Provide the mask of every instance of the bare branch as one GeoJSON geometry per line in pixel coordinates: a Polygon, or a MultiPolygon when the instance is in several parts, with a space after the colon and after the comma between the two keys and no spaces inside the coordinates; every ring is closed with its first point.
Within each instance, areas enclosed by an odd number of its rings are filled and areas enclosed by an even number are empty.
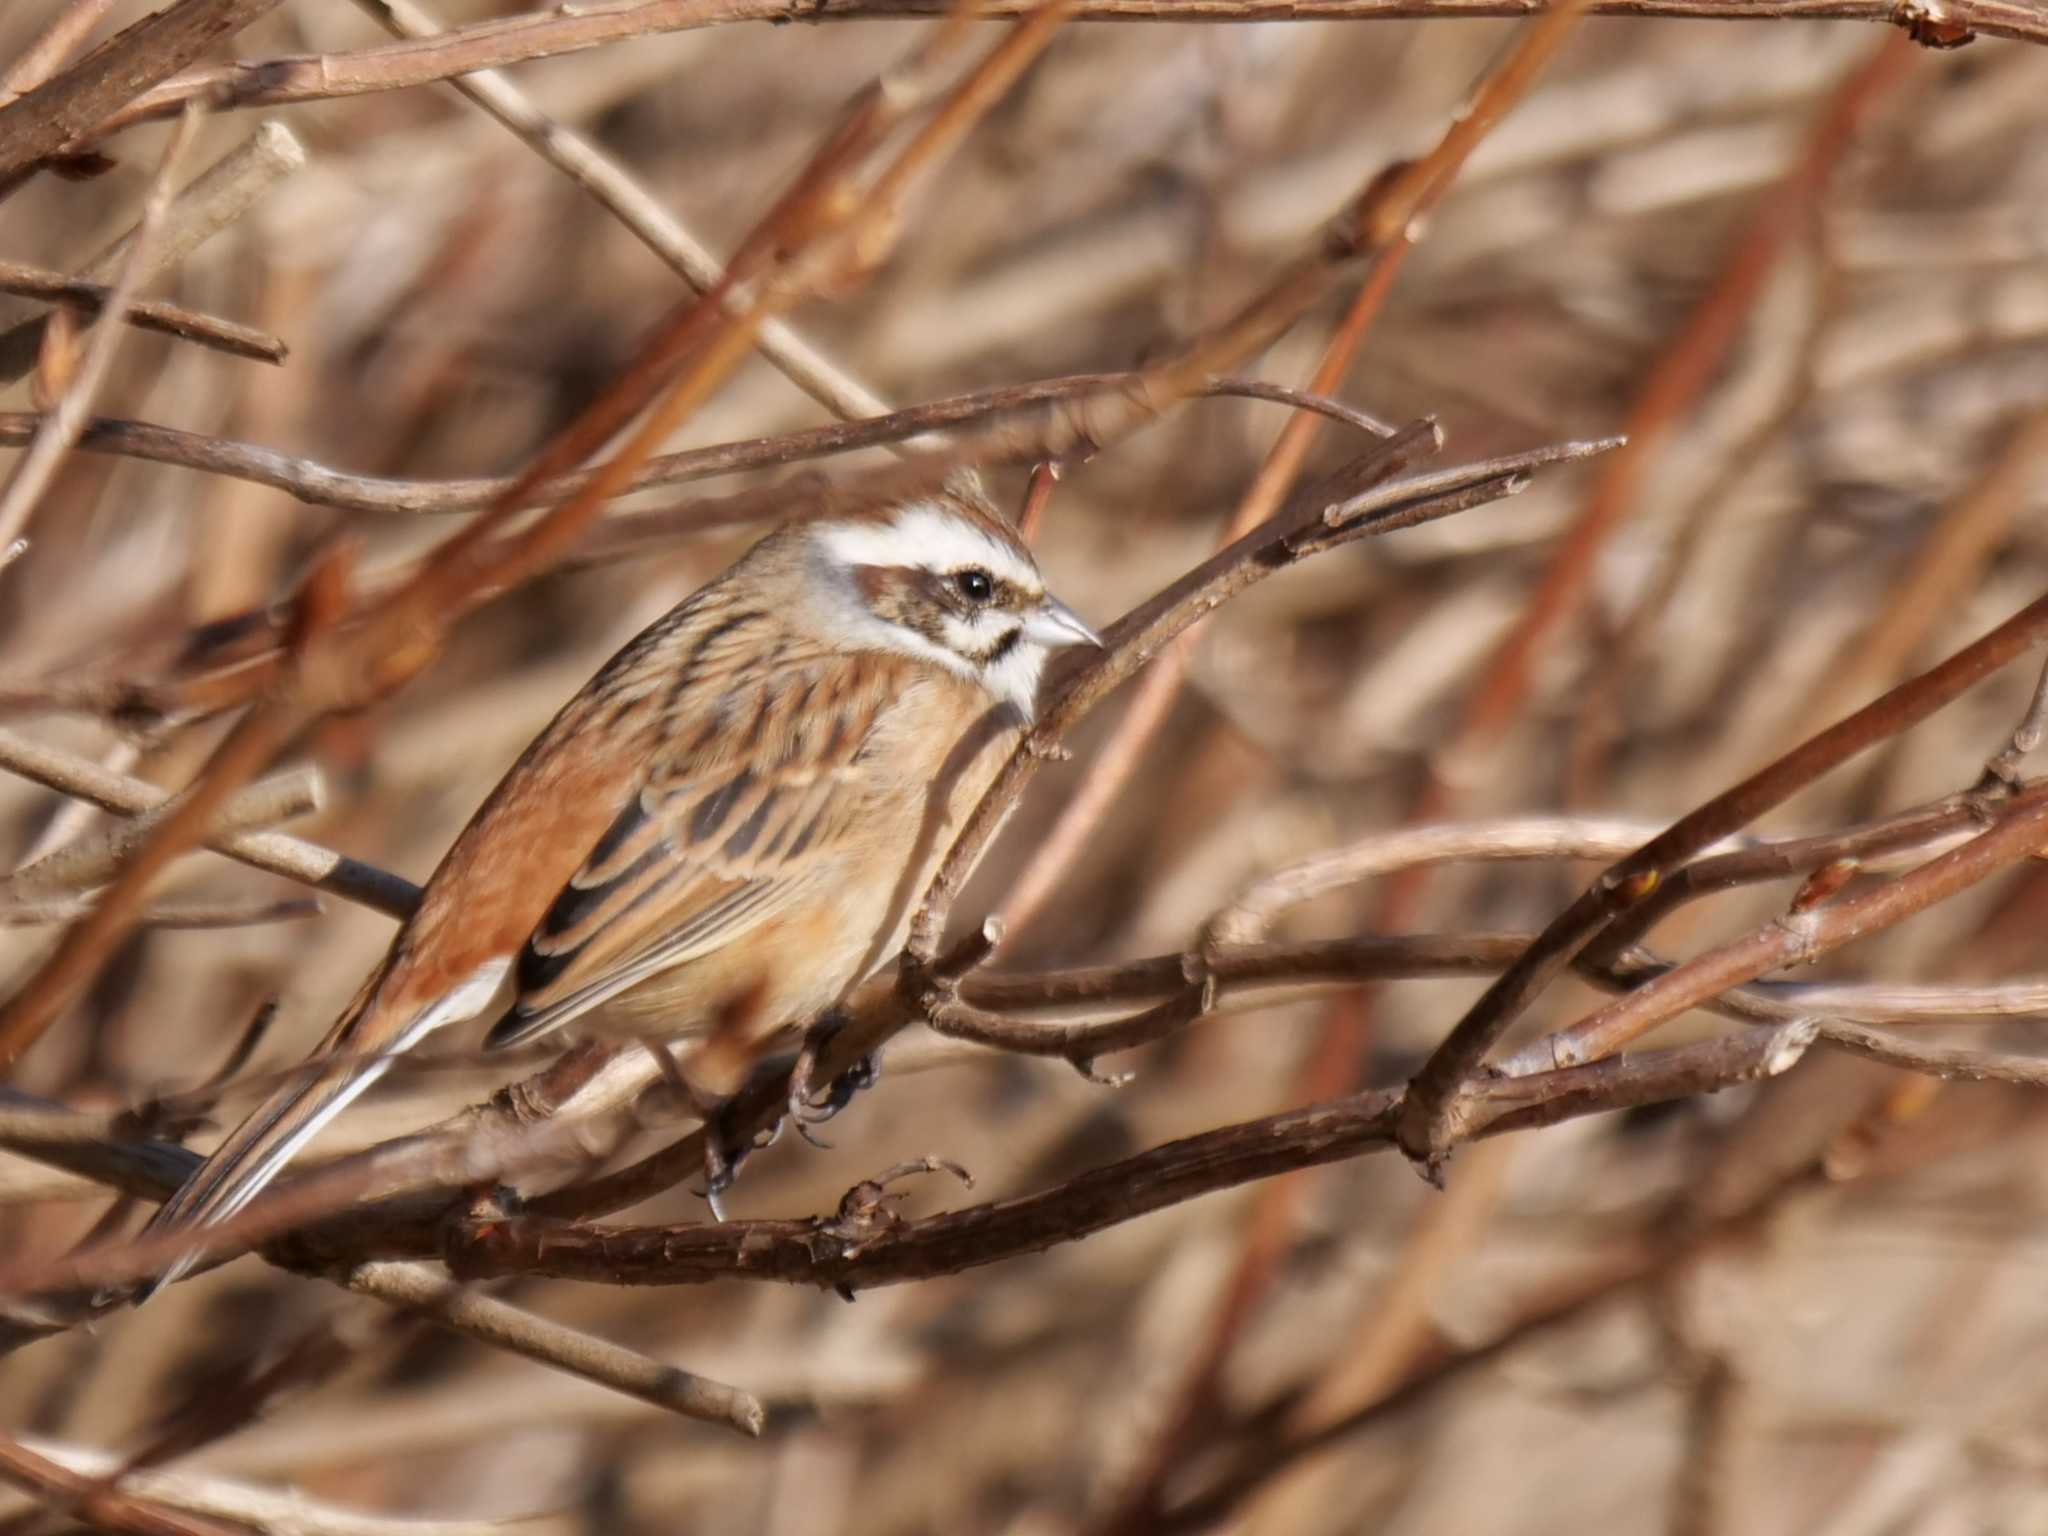
{"type": "Polygon", "coordinates": [[[180,0],[112,38],[75,66],[0,108],[0,190],[10,187],[24,170],[60,150],[157,81],[162,80],[274,8],[279,0],[180,0]]]}
{"type": "MultiPolygon", "coordinates": [[[[72,377],[63,382],[61,395],[42,421],[28,452],[15,464],[0,492],[0,548],[13,544],[82,429],[121,340],[125,318],[147,275],[151,251],[171,200],[171,175],[194,137],[200,117],[196,111],[183,116],[157,166],[133,240],[124,252],[116,281],[72,377]]],[[[5,109],[0,109],[0,123],[4,123],[5,109]]]]}
{"type": "Polygon", "coordinates": [[[1451,1098],[1523,1007],[1611,922],[1653,895],[1669,873],[1713,843],[1737,831],[1808,784],[1876,742],[1910,728],[2048,636],[2048,597],[2044,597],[1953,656],[1817,735],[1684,818],[1607,871],[1562,913],[1473,1007],[1428,1062],[1406,1107],[1406,1147],[1418,1160],[1430,1161],[1432,1148],[1449,1128],[1451,1098]]]}
{"type": "MultiPolygon", "coordinates": [[[[323,908],[316,898],[293,898],[277,900],[205,901],[195,900],[158,902],[145,908],[139,920],[141,927],[204,930],[252,926],[317,917],[323,908]]],[[[75,921],[91,912],[94,902],[89,896],[0,904],[0,925],[12,927],[48,925],[75,921]]]]}
{"type": "MultiPolygon", "coordinates": [[[[420,889],[401,877],[289,835],[266,832],[238,832],[208,843],[216,851],[254,867],[394,916],[404,917],[416,906],[420,889]]],[[[0,767],[123,816],[137,816],[165,806],[171,798],[160,788],[124,774],[109,772],[90,761],[0,730],[0,767]]]]}
{"type": "MultiPolygon", "coordinates": [[[[287,104],[413,87],[483,70],[662,33],[742,22],[803,20],[821,22],[948,15],[946,0],[647,0],[572,13],[541,11],[455,28],[433,40],[332,54],[283,57],[200,70],[166,82],[99,120],[94,136],[170,113],[188,98],[203,97],[218,110],[287,104]]],[[[1083,0],[1074,14],[1081,21],[1238,23],[1284,21],[1355,21],[1534,16],[1546,8],[1536,0],[1083,0]]],[[[1644,18],[1851,20],[1909,27],[1915,15],[1892,0],[1594,0],[1589,13],[1644,18]]],[[[1974,33],[2048,43],[2048,24],[2026,0],[1948,0],[1940,18],[1964,37],[1974,33]]],[[[981,15],[1018,16],[1030,12],[1029,0],[992,0],[981,15]]]]}
{"type": "MultiPolygon", "coordinates": [[[[242,143],[178,190],[141,262],[136,280],[138,286],[181,262],[186,256],[234,222],[279,181],[306,165],[306,152],[295,136],[283,124],[266,120],[242,143]]],[[[0,384],[22,376],[34,363],[47,322],[39,316],[0,332],[0,384]]],[[[139,224],[124,233],[83,264],[76,276],[89,283],[110,282],[139,236],[139,224]]]]}
{"type": "Polygon", "coordinates": [[[310,1498],[298,1489],[273,1489],[207,1473],[149,1468],[123,1471],[121,1460],[104,1452],[31,1438],[22,1442],[25,1449],[82,1478],[102,1479],[119,1472],[119,1486],[127,1496],[197,1516],[229,1521],[274,1536],[504,1536],[506,1522],[389,1517],[310,1498]]]}
{"type": "MultiPolygon", "coordinates": [[[[819,1285],[852,1291],[955,1273],[1073,1241],[1125,1221],[1233,1185],[1376,1152],[1392,1145],[1397,1098],[1389,1094],[1369,1093],[1184,1138],[1094,1169],[1042,1193],[908,1222],[874,1208],[797,1221],[751,1221],[619,1229],[516,1219],[450,1231],[445,1256],[455,1273],[475,1278],[514,1273],[647,1285],[681,1285],[736,1278],[819,1285]]],[[[1753,1030],[1707,1044],[1506,1082],[1493,1089],[1475,1134],[1494,1134],[1723,1088],[1790,1069],[1813,1036],[1812,1026],[1753,1030]]]]}
{"type": "Polygon", "coordinates": [[[1840,946],[1890,926],[2048,847],[2048,788],[2021,798],[1984,833],[1906,874],[1809,910],[1797,911],[1677,967],[1577,1023],[1548,1037],[1540,1046],[1558,1066],[1609,1057],[1658,1024],[1745,981],[1784,966],[1807,963],[1840,946]]]}
{"type": "Polygon", "coordinates": [[[2005,747],[1986,763],[1986,779],[2017,786],[2019,765],[2037,749],[2048,731],[2048,662],[2044,666],[2026,711],[2005,747]]]}
{"type": "MultiPolygon", "coordinates": [[[[451,78],[451,86],[507,127],[539,155],[575,180],[700,293],[719,285],[726,273],[715,256],[673,213],[588,140],[548,118],[509,79],[493,71],[482,70],[451,78]]],[[[758,342],[762,354],[799,387],[844,420],[886,415],[889,403],[782,321],[772,319],[761,326],[758,342]]],[[[441,36],[444,29],[410,0],[357,0],[357,4],[398,36],[417,39],[441,36]]]]}
{"type": "Polygon", "coordinates": [[[2048,1058],[1967,1048],[1935,1046],[1839,1019],[1820,1025],[1818,1038],[1830,1046],[1915,1073],[1953,1081],[1994,1081],[2035,1088],[2048,1087],[2048,1058]]]}
{"type": "MultiPolygon", "coordinates": [[[[234,356],[276,364],[284,361],[288,350],[283,341],[267,332],[158,301],[135,300],[126,312],[126,324],[201,344],[234,356]]],[[[104,285],[10,262],[0,262],[0,292],[61,303],[90,316],[100,313],[113,293],[104,285]]]]}
{"type": "MultiPolygon", "coordinates": [[[[16,902],[88,890],[108,879],[161,812],[161,807],[114,825],[93,838],[69,843],[0,881],[0,902],[16,902]]],[[[213,829],[215,837],[272,825],[317,810],[324,801],[324,787],[318,772],[308,767],[284,772],[250,786],[225,806],[213,829]]]]}
{"type": "MultiPolygon", "coordinates": [[[[88,422],[78,447],[243,479],[286,492],[309,505],[389,515],[471,512],[488,507],[514,485],[511,477],[444,481],[396,480],[351,474],[264,447],[144,422],[98,419],[88,422]]],[[[1043,411],[1048,405],[1118,397],[1144,378],[1135,372],[1064,377],[985,390],[922,404],[870,419],[651,457],[607,494],[614,498],[650,488],[784,465],[903,441],[992,418],[1043,411]]],[[[1375,435],[1386,435],[1384,423],[1333,400],[1255,380],[1225,378],[1200,382],[1192,392],[1199,397],[1252,397],[1313,411],[1375,435]]],[[[599,471],[593,470],[547,478],[530,487],[516,503],[522,508],[554,506],[584,492],[599,471]]],[[[0,447],[30,441],[41,419],[33,412],[0,412],[0,447]]],[[[739,519],[704,517],[704,527],[787,514],[791,492],[782,488],[739,519]]],[[[1035,440],[1011,443],[975,462],[1014,462],[1040,456],[1041,445],[1035,440]]]]}
{"type": "Polygon", "coordinates": [[[0,1438],[0,1480],[34,1496],[43,1506],[57,1513],[74,1515],[101,1529],[136,1536],[235,1536],[229,1528],[209,1519],[172,1509],[152,1499],[116,1488],[102,1488],[96,1479],[73,1470],[15,1440],[0,1438]]]}
{"type": "Polygon", "coordinates": [[[115,0],[69,0],[27,47],[0,75],[0,105],[5,105],[43,83],[63,65],[112,9],[115,0]]]}
{"type": "Polygon", "coordinates": [[[760,1400],[745,1391],[655,1360],[580,1331],[559,1325],[480,1294],[417,1264],[373,1263],[357,1267],[343,1282],[353,1291],[421,1314],[437,1325],[549,1367],[574,1374],[685,1417],[722,1425],[749,1436],[760,1436],[767,1420],[760,1400]]]}

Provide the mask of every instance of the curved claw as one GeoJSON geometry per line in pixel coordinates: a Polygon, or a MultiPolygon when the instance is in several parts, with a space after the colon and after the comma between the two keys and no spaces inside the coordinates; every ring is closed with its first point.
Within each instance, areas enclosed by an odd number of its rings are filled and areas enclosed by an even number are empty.
{"type": "Polygon", "coordinates": [[[827,1017],[808,1031],[791,1073],[787,1104],[788,1117],[810,1143],[821,1148],[830,1146],[812,1134],[809,1127],[825,1123],[840,1113],[860,1090],[872,1086],[879,1076],[879,1064],[873,1055],[866,1056],[831,1082],[820,1095],[815,1086],[816,1067],[827,1046],[842,1024],[837,1017],[827,1017]]]}

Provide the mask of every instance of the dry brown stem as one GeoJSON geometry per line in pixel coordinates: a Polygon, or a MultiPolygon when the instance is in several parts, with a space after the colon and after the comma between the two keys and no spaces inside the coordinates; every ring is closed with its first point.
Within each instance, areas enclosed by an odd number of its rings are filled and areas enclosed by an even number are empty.
{"type": "MultiPolygon", "coordinates": [[[[280,105],[415,87],[458,76],[661,33],[751,21],[827,21],[946,16],[951,10],[942,0],[777,0],[646,0],[563,15],[546,11],[478,23],[427,40],[328,55],[283,57],[197,71],[166,81],[99,120],[93,137],[171,113],[188,99],[201,98],[219,110],[280,105]]],[[[1534,0],[1085,0],[1075,11],[1076,20],[1231,23],[1282,20],[1383,20],[1533,16],[1550,9],[1534,0]]],[[[1910,29],[1922,13],[1893,0],[1593,0],[1591,14],[1643,17],[1798,20],[1820,18],[1872,21],[1910,29]]],[[[1941,22],[1962,31],[2048,43],[2048,25],[2025,0],[1956,0],[1941,7],[1941,22]]],[[[1035,9],[1027,0],[991,0],[983,15],[1022,16],[1035,9]]]]}
{"type": "Polygon", "coordinates": [[[82,429],[111,365],[128,313],[147,274],[153,245],[171,203],[171,177],[196,132],[201,114],[194,112],[183,115],[157,166],[136,232],[123,254],[117,276],[75,370],[52,409],[42,419],[28,451],[14,465],[0,491],[0,548],[13,545],[82,429]]]}
{"type": "MultiPolygon", "coordinates": [[[[1904,74],[1914,52],[1907,40],[1894,36],[1879,47],[1834,93],[1796,168],[1762,203],[1716,281],[1663,352],[1639,393],[1629,416],[1630,445],[1600,479],[1535,594],[1498,650],[1467,705],[1452,756],[1465,758],[1492,747],[1524,704],[1535,649],[1585,598],[1597,556],[1634,504],[1647,464],[1700,393],[1731,345],[1773,267],[1867,117],[1904,74]]],[[[1415,1080],[1404,1110],[1404,1144],[1412,1158],[1434,1171],[1448,1128],[1449,1103],[1537,986],[1530,985],[1548,965],[1552,946],[1544,943],[1490,990],[1435,1052],[1415,1080]]],[[[1736,829],[1798,787],[1790,782],[1768,800],[1734,791],[1728,803],[1756,801],[1755,813],[1729,825],[1711,817],[1686,827],[1685,856],[1705,845],[1690,840],[1714,826],[1716,838],[1736,829]]],[[[1679,841],[1661,843],[1657,861],[1609,871],[1616,883],[1641,875],[1650,884],[1678,862],[1679,841]]],[[[1588,911],[1606,895],[1590,892],[1577,905],[1588,911]]],[[[1826,771],[1816,762],[1807,775],[1826,771]]]]}
{"type": "MultiPolygon", "coordinates": [[[[288,349],[282,340],[265,332],[226,320],[157,301],[136,300],[129,306],[124,320],[131,325],[188,340],[235,356],[272,363],[283,363],[288,349]]],[[[11,262],[0,262],[0,292],[60,302],[89,316],[98,314],[107,304],[113,291],[103,285],[11,262]]]]}
{"type": "Polygon", "coordinates": [[[12,1439],[0,1439],[0,1479],[32,1495],[49,1511],[83,1518],[96,1528],[136,1536],[232,1536],[230,1528],[214,1520],[183,1512],[119,1490],[99,1486],[97,1480],[72,1470],[12,1439]]]}
{"type": "Polygon", "coordinates": [[[0,108],[0,190],[10,187],[25,169],[63,149],[119,107],[274,8],[278,0],[177,0],[162,10],[109,39],[81,61],[0,108]]]}

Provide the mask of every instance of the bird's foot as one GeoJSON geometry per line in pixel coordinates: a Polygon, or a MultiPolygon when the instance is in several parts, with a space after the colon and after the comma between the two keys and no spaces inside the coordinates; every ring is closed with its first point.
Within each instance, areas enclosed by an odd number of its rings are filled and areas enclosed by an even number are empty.
{"type": "Polygon", "coordinates": [[[879,1057],[870,1053],[836,1076],[820,1091],[817,1086],[818,1068],[831,1042],[844,1025],[844,1017],[835,1013],[825,1016],[807,1030],[802,1047],[791,1071],[788,1099],[788,1117],[808,1143],[821,1148],[829,1146],[809,1129],[837,1117],[857,1093],[873,1085],[880,1076],[879,1057]]]}
{"type": "Polygon", "coordinates": [[[760,1143],[734,1118],[732,1098],[710,1093],[688,1077],[665,1042],[644,1041],[670,1087],[701,1118],[705,1185],[701,1194],[716,1221],[723,1222],[727,1219],[722,1196],[733,1186],[741,1163],[760,1144],[771,1144],[777,1132],[770,1131],[766,1143],[760,1143]]]}
{"type": "Polygon", "coordinates": [[[738,1139],[726,1108],[722,1107],[706,1115],[703,1125],[703,1158],[705,1181],[703,1197],[715,1221],[722,1223],[728,1219],[722,1198],[735,1182],[739,1166],[749,1148],[735,1144],[738,1139]]]}

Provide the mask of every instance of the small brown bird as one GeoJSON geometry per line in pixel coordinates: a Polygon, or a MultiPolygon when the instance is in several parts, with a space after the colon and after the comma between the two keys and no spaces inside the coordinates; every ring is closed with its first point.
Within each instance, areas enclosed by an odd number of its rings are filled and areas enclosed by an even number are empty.
{"type": "Polygon", "coordinates": [[[153,1219],[159,1231],[222,1221],[249,1203],[311,1136],[427,1034],[511,999],[486,1044],[521,1043],[575,1021],[579,1031],[658,1042],[714,1030],[726,1049],[701,1048],[682,1068],[700,1098],[732,1091],[765,1033],[817,1020],[898,950],[914,905],[947,847],[941,832],[975,805],[1030,718],[1049,651],[1100,640],[1046,590],[1028,547],[966,487],[853,513],[832,513],[783,526],[630,642],[573,697],[505,775],[449,850],[384,957],[322,1043],[316,1068],[278,1089],[236,1129],[153,1219]]]}

